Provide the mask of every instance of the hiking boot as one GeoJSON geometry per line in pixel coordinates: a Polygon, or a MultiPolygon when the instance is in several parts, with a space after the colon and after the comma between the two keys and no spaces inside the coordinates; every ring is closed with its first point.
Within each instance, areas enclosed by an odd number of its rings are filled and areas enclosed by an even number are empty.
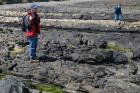
{"type": "Polygon", "coordinates": [[[37,57],[31,57],[30,59],[30,63],[38,63],[39,61],[37,57]]]}

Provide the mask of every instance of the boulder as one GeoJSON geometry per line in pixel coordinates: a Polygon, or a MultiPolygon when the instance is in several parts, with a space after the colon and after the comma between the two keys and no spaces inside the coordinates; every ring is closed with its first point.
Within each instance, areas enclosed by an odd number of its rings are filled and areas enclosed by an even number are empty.
{"type": "Polygon", "coordinates": [[[30,93],[28,89],[24,86],[24,84],[19,81],[16,77],[12,76],[7,76],[2,80],[0,82],[0,93],[30,93]]]}
{"type": "Polygon", "coordinates": [[[99,46],[99,48],[103,48],[103,49],[107,48],[108,44],[107,41],[102,41],[99,46]]]}
{"type": "Polygon", "coordinates": [[[140,85],[140,74],[136,74],[138,75],[133,75],[128,78],[128,81],[135,84],[140,85]]]}
{"type": "Polygon", "coordinates": [[[106,84],[103,91],[100,93],[139,93],[140,89],[140,87],[134,84],[127,82],[124,81],[119,79],[109,79],[106,84]]]}
{"type": "Polygon", "coordinates": [[[133,51],[133,55],[132,59],[137,60],[139,60],[140,58],[140,49],[135,49],[137,50],[133,51]]]}
{"type": "Polygon", "coordinates": [[[126,55],[123,54],[118,52],[114,52],[113,55],[113,59],[114,63],[119,64],[124,64],[128,62],[128,57],[127,59],[126,55]]]}

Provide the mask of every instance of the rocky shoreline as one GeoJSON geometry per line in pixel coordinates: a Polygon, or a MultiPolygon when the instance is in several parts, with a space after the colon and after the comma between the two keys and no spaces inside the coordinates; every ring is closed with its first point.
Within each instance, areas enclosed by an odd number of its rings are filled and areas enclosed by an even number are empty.
{"type": "MultiPolygon", "coordinates": [[[[117,93],[126,93],[124,92],[137,93],[139,90],[138,80],[139,74],[139,52],[139,48],[138,44],[139,40],[139,34],[123,33],[109,33],[105,32],[103,33],[97,32],[99,33],[84,33],[68,30],[64,30],[64,31],[56,29],[49,29],[46,34],[46,31],[42,31],[42,35],[39,42],[40,44],[38,48],[38,54],[40,62],[38,63],[27,63],[27,51],[24,46],[20,48],[25,50],[22,52],[13,52],[13,50],[9,50],[12,46],[16,45],[14,43],[17,38],[10,38],[14,41],[5,42],[6,38],[4,38],[4,41],[1,41],[2,46],[1,47],[1,52],[3,48],[7,48],[1,56],[1,63],[2,61],[1,68],[2,72],[7,72],[12,71],[15,75],[39,81],[44,83],[48,83],[58,85],[64,88],[65,92],[72,93],[86,93],[82,91],[85,91],[89,93],[93,93],[93,91],[100,91],[98,93],[102,93],[102,91],[105,93],[117,91],[121,88],[121,92],[117,93]],[[124,90],[127,88],[129,89],[129,87],[136,90],[124,90]],[[125,84],[121,86],[116,83],[125,84]],[[115,86],[110,88],[109,86],[115,86]],[[119,87],[115,90],[113,89],[119,87]],[[124,88],[122,87],[127,86],[124,88]]],[[[13,34],[17,35],[18,32],[14,31],[13,34]]],[[[19,35],[22,41],[22,34],[19,35]]]]}
{"type": "MultiPolygon", "coordinates": [[[[3,93],[140,93],[140,62],[139,64],[140,56],[140,50],[139,46],[140,42],[140,34],[135,32],[111,31],[110,32],[106,31],[96,31],[93,29],[85,29],[81,27],[81,29],[65,28],[58,27],[60,28],[50,27],[46,28],[42,28],[41,36],[40,36],[38,49],[37,54],[39,58],[39,62],[33,63],[28,62],[27,55],[28,52],[27,49],[29,47],[23,44],[27,41],[24,37],[23,32],[21,32],[20,25],[7,23],[1,23],[0,26],[0,70],[2,79],[0,82],[0,91],[3,93]],[[55,87],[50,88],[57,91],[48,91],[48,85],[55,85],[55,87]],[[8,83],[2,83],[6,81],[8,83]],[[26,83],[23,82],[26,81],[26,83]]],[[[86,5],[82,7],[88,7],[89,3],[80,1],[78,5],[76,1],[76,4],[72,4],[71,6],[79,7],[80,8],[83,3],[86,5]]],[[[105,2],[105,1],[101,3],[97,1],[93,5],[99,4],[101,7],[105,2]]],[[[63,3],[58,7],[68,7],[69,5],[63,3]]],[[[62,9],[52,5],[50,8],[54,7],[58,8],[58,12],[62,13],[65,11],[59,11],[62,9]]],[[[133,29],[131,28],[127,30],[133,29]]]]}

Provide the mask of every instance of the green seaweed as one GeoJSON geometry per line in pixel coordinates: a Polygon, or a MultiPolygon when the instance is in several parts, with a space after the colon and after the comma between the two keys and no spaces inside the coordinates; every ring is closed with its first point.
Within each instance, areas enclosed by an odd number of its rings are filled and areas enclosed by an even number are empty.
{"type": "Polygon", "coordinates": [[[62,88],[54,85],[49,85],[41,84],[39,83],[35,84],[29,81],[28,82],[26,81],[25,85],[30,88],[32,89],[36,89],[43,92],[44,90],[44,92],[55,93],[63,93],[63,92],[62,88]]]}
{"type": "Polygon", "coordinates": [[[4,72],[0,73],[0,80],[2,80],[5,76],[9,75],[13,75],[14,77],[14,74],[9,72],[4,72]]]}
{"type": "Polygon", "coordinates": [[[133,51],[129,48],[123,47],[120,45],[113,42],[112,43],[108,43],[108,45],[106,49],[107,50],[115,50],[115,51],[127,53],[127,52],[131,52],[133,51]]]}
{"type": "Polygon", "coordinates": [[[0,73],[0,80],[1,80],[8,74],[5,73],[0,73]]]}

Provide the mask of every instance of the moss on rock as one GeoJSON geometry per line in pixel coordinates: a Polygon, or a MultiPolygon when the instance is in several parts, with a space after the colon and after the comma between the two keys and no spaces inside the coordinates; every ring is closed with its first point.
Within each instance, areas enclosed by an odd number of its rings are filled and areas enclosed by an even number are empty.
{"type": "Polygon", "coordinates": [[[45,91],[43,92],[56,93],[63,93],[63,92],[62,88],[54,85],[48,85],[37,83],[35,83],[35,84],[29,81],[27,82],[26,80],[25,84],[26,86],[32,89],[36,89],[42,92],[45,91]]]}
{"type": "Polygon", "coordinates": [[[123,47],[121,45],[114,42],[109,42],[106,50],[114,50],[120,52],[124,52],[124,53],[128,52],[132,52],[133,51],[129,48],[123,47]]]}

